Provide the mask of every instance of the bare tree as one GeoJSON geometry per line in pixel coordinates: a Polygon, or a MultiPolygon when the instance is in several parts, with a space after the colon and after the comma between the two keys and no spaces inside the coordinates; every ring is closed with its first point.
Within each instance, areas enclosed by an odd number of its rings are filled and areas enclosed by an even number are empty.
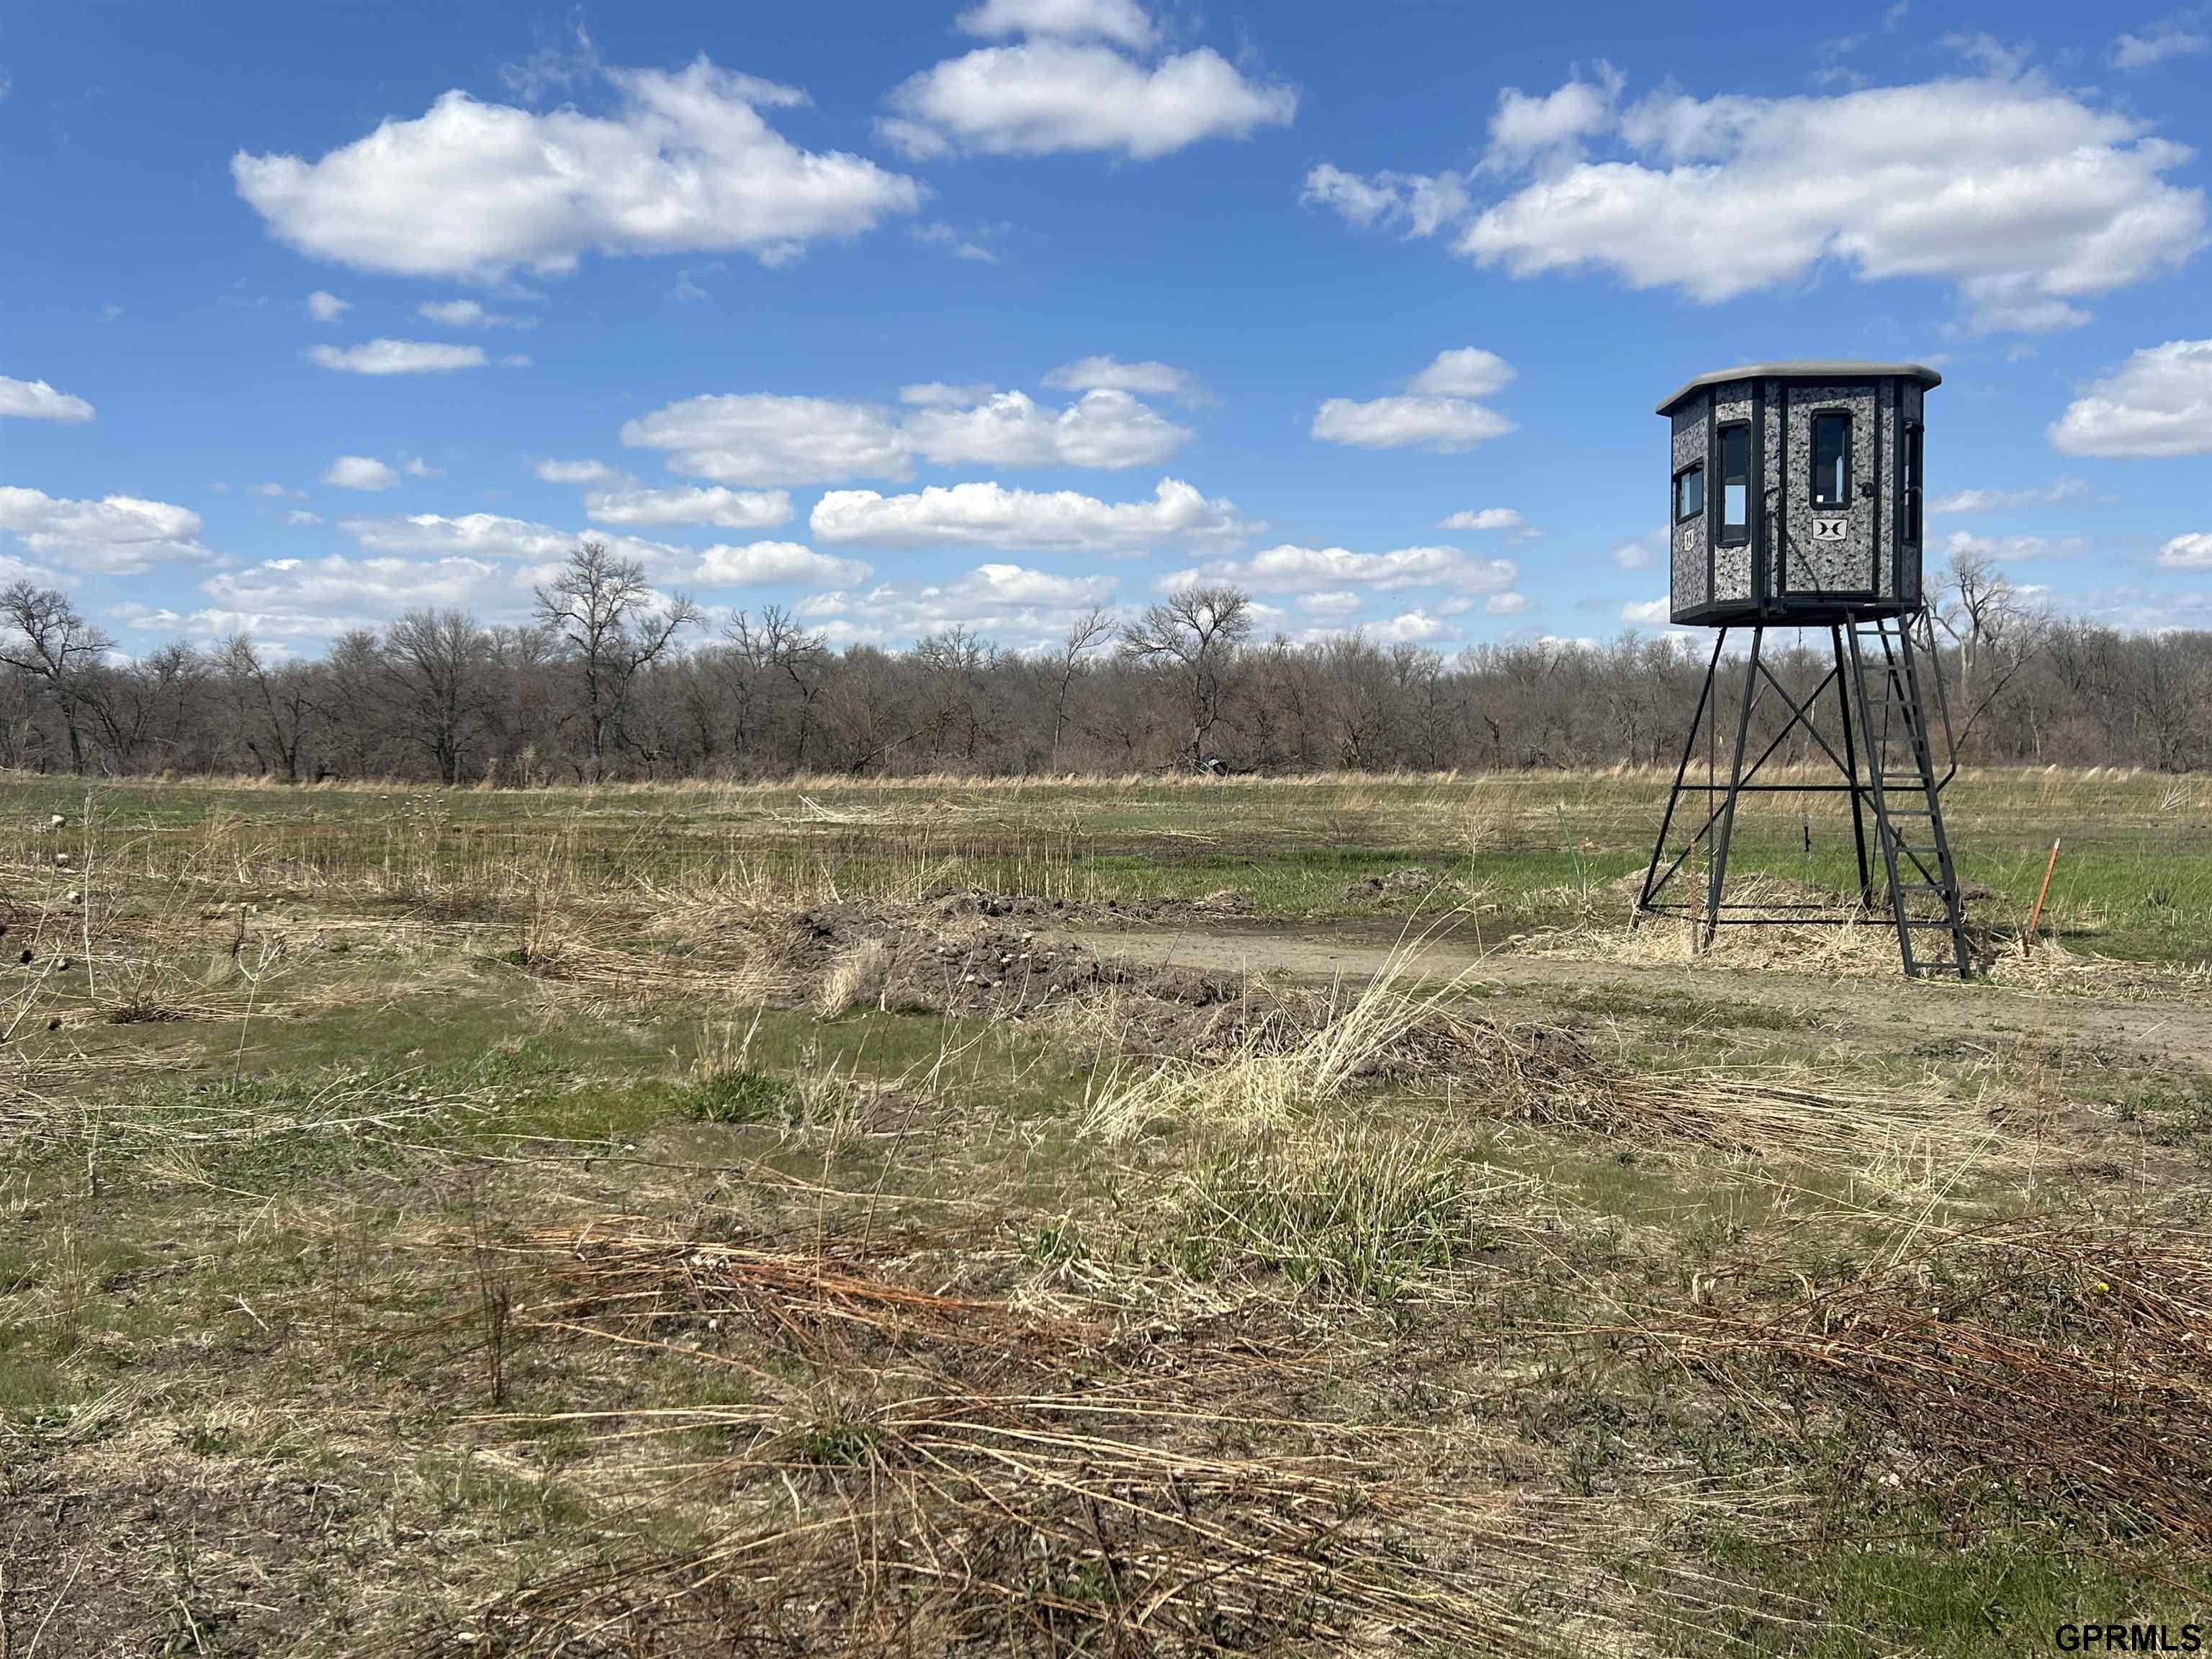
{"type": "Polygon", "coordinates": [[[1231,586],[1210,586],[1183,589],[1150,608],[1123,631],[1121,648],[1125,659],[1150,665],[1167,674],[1189,722],[1188,757],[1194,765],[1202,763],[1232,687],[1239,649],[1253,627],[1249,597],[1231,586]]]}
{"type": "Polygon", "coordinates": [[[1055,773],[1060,769],[1061,746],[1067,722],[1067,705],[1073,683],[1082,673],[1087,657],[1110,637],[1115,629],[1112,615],[1106,606],[1097,605],[1071,625],[1063,638],[1060,652],[1054,660],[1056,690],[1051,765],[1055,773]]]}
{"type": "Polygon", "coordinates": [[[586,541],[572,554],[560,578],[535,593],[538,623],[555,632],[574,654],[582,672],[592,781],[605,779],[606,748],[618,736],[623,709],[637,674],[661,656],[681,629],[701,620],[701,612],[689,598],[675,594],[663,605],[647,581],[642,564],[612,555],[602,542],[586,541]]]}
{"type": "Polygon", "coordinates": [[[240,740],[268,775],[280,767],[286,783],[299,782],[302,756],[310,725],[319,711],[319,674],[314,665],[287,664],[272,672],[264,663],[250,636],[241,632],[227,643],[221,657],[221,671],[229,687],[240,724],[240,740]]]}
{"type": "Polygon", "coordinates": [[[966,625],[957,624],[916,641],[912,651],[913,660],[923,671],[930,692],[924,730],[930,734],[934,752],[956,750],[963,762],[972,766],[977,762],[987,734],[994,737],[991,695],[985,678],[997,662],[997,652],[966,625]]]}
{"type": "Polygon", "coordinates": [[[136,662],[117,665],[103,662],[92,669],[89,702],[100,743],[125,770],[139,769],[149,750],[164,753],[168,764],[191,767],[197,757],[191,750],[208,742],[215,722],[207,719],[200,695],[210,665],[189,643],[174,641],[156,648],[136,662]]]}
{"type": "Polygon", "coordinates": [[[464,746],[481,718],[490,641],[476,619],[463,611],[450,609],[439,612],[417,609],[401,617],[387,633],[381,649],[396,715],[407,736],[429,752],[438,767],[440,782],[450,786],[460,781],[464,746]]]}
{"type": "Polygon", "coordinates": [[[2047,635],[2042,611],[2026,603],[1993,561],[1982,554],[1962,548],[1954,552],[1945,570],[1943,592],[1930,615],[1956,646],[1957,705],[1965,711],[1954,738],[1960,745],[2040,648],[2047,635]]]}
{"type": "Polygon", "coordinates": [[[822,636],[805,630],[787,609],[764,605],[757,624],[743,610],[733,614],[724,633],[750,672],[769,675],[769,684],[787,684],[797,704],[797,725],[788,764],[793,772],[804,771],[830,653],[822,636]]]}
{"type": "Polygon", "coordinates": [[[87,675],[113,647],[112,638],[77,614],[68,597],[57,590],[37,588],[27,580],[19,580],[0,593],[0,616],[13,634],[6,647],[0,647],[0,660],[33,678],[63,716],[74,773],[82,776],[86,769],[80,719],[90,690],[87,675]]]}

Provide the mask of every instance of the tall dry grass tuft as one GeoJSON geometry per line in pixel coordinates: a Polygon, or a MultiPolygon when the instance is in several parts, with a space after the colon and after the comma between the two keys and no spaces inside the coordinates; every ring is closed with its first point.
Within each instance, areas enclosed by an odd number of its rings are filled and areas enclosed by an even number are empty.
{"type": "Polygon", "coordinates": [[[880,1008],[894,957],[890,946],[880,939],[862,939],[840,954],[831,963],[815,996],[816,1013],[826,1019],[838,1017],[855,1006],[872,1003],[880,1008]]]}
{"type": "Polygon", "coordinates": [[[1273,1012],[1246,1021],[1219,1061],[1176,1055],[1137,1071],[1109,1073],[1081,1120],[1083,1132],[1113,1145],[1154,1133],[1188,1136],[1201,1146],[1232,1145],[1243,1157],[1291,1133],[1311,1134],[1331,1107],[1395,1089],[1443,1097],[1470,1122],[1543,1124],[1607,1137],[1650,1161],[1706,1162],[1716,1153],[1777,1168],[1820,1167],[1844,1172],[1876,1193],[1929,1201],[2033,1161],[2041,1147],[2033,1115],[2002,1115],[1935,1078],[1870,1084],[1806,1066],[1771,1067],[1756,1073],[1698,1066],[1643,1072],[1603,1060],[1569,1033],[1538,1023],[1498,1023],[1474,1013],[1462,994],[1475,969],[1420,989],[1412,983],[1418,940],[1395,951],[1382,972],[1351,1000],[1286,1018],[1273,1012]]]}
{"type": "Polygon", "coordinates": [[[1342,1096],[1382,1069],[1384,1061],[1419,1033],[1449,1029],[1457,1024],[1449,1006],[1463,989],[1472,970],[1420,990],[1417,969],[1428,935],[1401,942],[1370,983],[1353,1000],[1303,1036],[1293,1036],[1275,1022],[1260,1021],[1245,1025],[1230,1057],[1214,1064],[1171,1057],[1139,1076],[1115,1081],[1091,1106],[1082,1124],[1084,1132],[1110,1142],[1127,1139],[1159,1123],[1249,1132],[1280,1127],[1302,1112],[1342,1096]]]}

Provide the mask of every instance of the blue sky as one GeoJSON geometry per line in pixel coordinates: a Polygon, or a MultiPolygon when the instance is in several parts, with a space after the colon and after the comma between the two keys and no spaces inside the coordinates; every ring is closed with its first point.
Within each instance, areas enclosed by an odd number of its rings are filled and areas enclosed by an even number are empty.
{"type": "Polygon", "coordinates": [[[1663,394],[1697,372],[1794,356],[1917,359],[1946,375],[1930,405],[1931,562],[1962,538],[2063,609],[2130,626],[2212,625],[2212,314],[2204,274],[2212,12],[2051,5],[1820,9],[1273,3],[1264,8],[1091,0],[613,8],[0,3],[0,170],[13,246],[0,264],[0,574],[64,586],[130,650],[241,629],[293,651],[424,604],[519,622],[535,580],[583,533],[605,539],[713,609],[785,603],[833,639],[897,641],[957,622],[1026,648],[1096,602],[1132,607],[1194,573],[1247,586],[1291,637],[1344,627],[1442,647],[1511,637],[1607,637],[1662,610],[1663,394]]]}

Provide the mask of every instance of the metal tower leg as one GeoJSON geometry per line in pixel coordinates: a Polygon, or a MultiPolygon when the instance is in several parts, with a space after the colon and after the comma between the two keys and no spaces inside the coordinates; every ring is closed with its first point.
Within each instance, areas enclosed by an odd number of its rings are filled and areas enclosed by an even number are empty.
{"type": "Polygon", "coordinates": [[[1858,747],[1854,729],[1854,706],[1849,686],[1853,678],[1841,626],[1832,626],[1831,630],[1836,668],[1836,679],[1846,781],[1850,785],[1849,794],[1852,818],[1861,906],[1870,910],[1875,902],[1872,871],[1869,860],[1863,799],[1858,786],[1857,757],[1858,747]]]}
{"type": "Polygon", "coordinates": [[[1710,950],[1717,936],[1727,866],[1737,803],[1740,798],[1751,715],[1759,694],[1759,667],[1765,627],[1755,625],[1740,710],[1727,799],[1716,830],[1704,949],[1710,950]]]}
{"type": "Polygon", "coordinates": [[[1719,629],[1693,717],[1686,732],[1683,750],[1631,926],[1633,932],[1656,896],[1660,879],[1658,872],[1698,734],[1711,701],[1717,665],[1729,629],[1725,626],[1719,629]]]}
{"type": "Polygon", "coordinates": [[[1905,973],[1917,977],[1938,965],[1914,955],[1914,928],[1943,927],[1950,936],[1954,968],[1962,979],[1972,971],[1961,899],[1941,815],[1941,782],[1937,780],[1910,621],[1901,622],[1893,633],[1887,618],[1876,618],[1869,630],[1855,620],[1845,624],[1857,702],[1859,732],[1866,760],[1866,781],[1905,973]],[[1934,895],[1944,907],[1941,919],[1914,918],[1907,901],[1912,894],[1934,895]],[[1898,821],[1929,823],[1929,846],[1905,838],[1898,821]],[[1911,751],[1893,769],[1890,743],[1901,734],[1911,751]],[[1881,694],[1869,689],[1865,676],[1870,665],[1880,673],[1881,694]],[[1881,647],[1878,663],[1863,647],[1870,643],[1881,647]],[[1876,708],[1883,712],[1879,728],[1873,716],[1876,708]]]}

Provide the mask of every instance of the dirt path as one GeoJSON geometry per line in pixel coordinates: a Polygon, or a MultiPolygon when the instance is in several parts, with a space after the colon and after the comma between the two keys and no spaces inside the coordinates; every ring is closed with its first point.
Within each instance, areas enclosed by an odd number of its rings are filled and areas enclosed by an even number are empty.
{"type": "MultiPolygon", "coordinates": [[[[2128,1050],[2144,1058],[2212,1068],[2212,998],[2148,1000],[2045,992],[2021,986],[1857,978],[1677,963],[1634,964],[1482,949],[1470,938],[1449,936],[1421,944],[1412,972],[1431,983],[1465,974],[1486,992],[1507,1002],[1540,1006],[1562,993],[1613,988],[1648,996],[1689,994],[1717,1003],[1737,1003],[1805,1017],[1872,1049],[1953,1038],[1963,1043],[2015,1042],[2024,1037],[2062,1049],[2128,1050]]],[[[1101,957],[1225,972],[1272,972],[1304,979],[1364,981],[1383,969],[1398,942],[1395,933],[1353,928],[1216,928],[1206,931],[1085,932],[1071,936],[1101,957]]]]}

